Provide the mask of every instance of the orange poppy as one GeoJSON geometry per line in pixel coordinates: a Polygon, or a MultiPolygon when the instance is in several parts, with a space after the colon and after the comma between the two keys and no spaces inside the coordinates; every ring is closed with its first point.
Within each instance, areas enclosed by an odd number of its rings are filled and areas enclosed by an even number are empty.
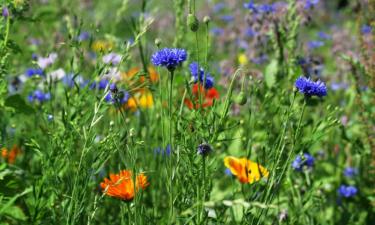
{"type": "Polygon", "coordinates": [[[8,163],[13,164],[14,164],[17,157],[17,156],[21,154],[21,149],[15,144],[9,152],[7,148],[2,148],[1,153],[1,157],[8,161],[8,163]]]}
{"type": "Polygon", "coordinates": [[[218,100],[220,96],[218,91],[213,87],[207,90],[204,89],[202,85],[196,84],[194,84],[192,89],[192,93],[194,98],[193,100],[187,99],[184,100],[185,105],[190,109],[197,109],[202,107],[203,108],[207,107],[212,106],[214,99],[218,100]],[[199,103],[200,99],[200,95],[202,99],[202,104],[200,105],[199,103]]]}
{"type": "Polygon", "coordinates": [[[264,177],[268,177],[269,175],[269,171],[265,168],[259,164],[245,158],[238,158],[230,156],[224,158],[224,163],[226,167],[230,169],[231,173],[236,176],[241,183],[249,183],[251,184],[259,180],[264,177]]]}
{"type": "Polygon", "coordinates": [[[102,190],[106,195],[126,201],[130,201],[134,198],[135,194],[140,189],[144,190],[149,184],[147,180],[147,176],[142,173],[137,175],[135,183],[135,191],[134,188],[134,182],[132,176],[132,172],[129,170],[123,170],[118,174],[110,174],[109,179],[105,178],[103,182],[100,183],[102,190]]]}

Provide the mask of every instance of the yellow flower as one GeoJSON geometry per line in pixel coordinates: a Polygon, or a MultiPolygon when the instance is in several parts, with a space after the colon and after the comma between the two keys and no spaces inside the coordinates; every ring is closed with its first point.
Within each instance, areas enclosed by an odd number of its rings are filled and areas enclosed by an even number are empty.
{"type": "Polygon", "coordinates": [[[153,97],[151,92],[147,90],[145,91],[143,92],[145,93],[142,93],[139,99],[139,105],[143,108],[150,108],[152,107],[154,102],[153,101],[153,97]]]}
{"type": "Polygon", "coordinates": [[[103,51],[105,51],[109,50],[113,48],[113,43],[111,41],[103,40],[97,40],[93,42],[91,47],[92,49],[93,50],[98,52],[103,51]]]}
{"type": "Polygon", "coordinates": [[[230,156],[224,158],[224,163],[226,167],[230,169],[231,173],[236,176],[241,183],[249,183],[251,184],[259,180],[264,177],[268,177],[269,175],[269,171],[265,168],[257,163],[254,162],[245,158],[238,158],[230,156]]]}
{"type": "Polygon", "coordinates": [[[246,55],[247,54],[241,53],[238,55],[238,63],[241,65],[247,65],[249,61],[246,55]]]}

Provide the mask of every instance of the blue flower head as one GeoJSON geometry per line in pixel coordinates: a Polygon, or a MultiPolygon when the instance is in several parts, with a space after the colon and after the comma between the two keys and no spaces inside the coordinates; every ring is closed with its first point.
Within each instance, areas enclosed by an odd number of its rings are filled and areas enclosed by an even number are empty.
{"type": "Polygon", "coordinates": [[[318,4],[320,0],[306,0],[305,6],[304,7],[305,9],[309,9],[314,7],[318,4]]]}
{"type": "Polygon", "coordinates": [[[171,146],[172,145],[168,144],[165,149],[164,149],[160,147],[154,149],[154,153],[155,155],[159,155],[164,156],[164,155],[169,156],[171,155],[171,146]]]}
{"type": "Polygon", "coordinates": [[[9,16],[9,10],[6,6],[2,8],[2,15],[5,19],[6,18],[9,16]]]}
{"type": "Polygon", "coordinates": [[[50,100],[51,96],[50,93],[44,93],[43,91],[39,90],[35,90],[33,93],[29,94],[28,99],[28,101],[32,103],[33,102],[37,102],[42,103],[46,101],[50,100]]]}
{"type": "Polygon", "coordinates": [[[187,58],[187,55],[186,50],[182,49],[172,48],[174,49],[168,48],[164,48],[154,53],[151,58],[151,62],[156,66],[160,66],[165,67],[170,71],[171,71],[175,70],[177,66],[181,65],[187,58]]]}
{"type": "Polygon", "coordinates": [[[124,104],[128,101],[130,96],[128,92],[124,91],[119,91],[116,93],[110,92],[106,95],[104,100],[107,102],[114,104],[119,103],[117,104],[122,105],[124,104]]]}
{"type": "Polygon", "coordinates": [[[197,152],[198,154],[203,156],[207,156],[212,150],[211,146],[209,144],[203,143],[204,144],[200,144],[198,147],[197,152]]]}
{"type": "Polygon", "coordinates": [[[345,168],[343,173],[345,177],[351,178],[358,174],[358,170],[355,168],[351,167],[347,167],[345,168]]]}
{"type": "Polygon", "coordinates": [[[327,90],[326,86],[323,82],[319,80],[315,82],[308,78],[306,78],[301,76],[296,80],[295,85],[299,92],[304,94],[307,97],[315,96],[322,97],[327,95],[327,90]]]}
{"type": "Polygon", "coordinates": [[[207,72],[205,73],[204,69],[201,66],[198,71],[198,63],[196,62],[194,62],[189,65],[191,74],[193,78],[194,83],[197,83],[198,81],[202,84],[205,84],[205,89],[209,89],[213,87],[214,85],[214,79],[211,75],[211,74],[207,72]],[[206,79],[205,81],[203,80],[206,79]]]}
{"type": "Polygon", "coordinates": [[[29,77],[36,76],[34,75],[44,76],[44,71],[42,69],[38,68],[29,68],[25,71],[25,75],[29,77]]]}
{"type": "Polygon", "coordinates": [[[354,197],[357,194],[358,190],[355,186],[343,185],[342,185],[338,188],[338,192],[341,197],[348,198],[354,197]]]}
{"type": "Polygon", "coordinates": [[[372,27],[368,25],[367,26],[366,24],[362,26],[361,29],[362,34],[366,35],[371,34],[372,30],[372,27]]]}
{"type": "Polygon", "coordinates": [[[324,42],[322,41],[309,41],[307,44],[307,45],[310,50],[322,47],[323,45],[324,47],[324,42]]]}
{"type": "Polygon", "coordinates": [[[259,5],[255,4],[253,0],[252,0],[247,3],[244,3],[244,7],[252,12],[256,14],[259,13],[271,13],[275,12],[275,5],[273,4],[261,4],[259,5]]]}
{"type": "Polygon", "coordinates": [[[103,79],[99,81],[98,86],[99,90],[103,90],[108,86],[109,82],[109,80],[105,79],[103,79]]]}
{"type": "Polygon", "coordinates": [[[304,167],[311,168],[314,166],[315,159],[314,158],[314,157],[307,153],[304,153],[302,158],[301,155],[298,155],[292,163],[292,167],[297,171],[301,172],[302,171],[304,167]]]}
{"type": "Polygon", "coordinates": [[[224,30],[222,28],[214,27],[216,28],[212,28],[210,31],[213,35],[218,36],[223,35],[224,34],[224,30]]]}

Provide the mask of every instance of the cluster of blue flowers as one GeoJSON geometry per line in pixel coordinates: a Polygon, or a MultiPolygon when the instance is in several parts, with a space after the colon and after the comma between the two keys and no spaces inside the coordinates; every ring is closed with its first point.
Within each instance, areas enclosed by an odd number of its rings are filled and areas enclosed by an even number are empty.
{"type": "Polygon", "coordinates": [[[160,147],[154,149],[154,154],[157,155],[166,156],[170,156],[171,154],[171,146],[172,145],[168,144],[165,149],[164,149],[160,147]]]}
{"type": "Polygon", "coordinates": [[[165,48],[160,50],[153,54],[151,58],[151,62],[156,66],[160,66],[165,67],[170,71],[173,71],[179,66],[187,59],[187,55],[186,50],[182,49],[172,48],[165,48]]]}
{"type": "Polygon", "coordinates": [[[349,198],[353,197],[357,194],[358,190],[355,186],[347,185],[342,185],[338,188],[338,192],[340,196],[345,198],[349,198]]]}
{"type": "Polygon", "coordinates": [[[34,103],[32,102],[37,102],[42,103],[47,101],[51,99],[51,97],[50,93],[44,93],[43,91],[39,90],[35,90],[35,91],[30,94],[29,93],[28,100],[29,102],[34,103]]]}
{"type": "Polygon", "coordinates": [[[44,71],[42,69],[38,68],[29,68],[25,71],[25,75],[28,77],[32,77],[37,75],[42,76],[44,76],[44,71]]]}
{"type": "Polygon", "coordinates": [[[295,85],[299,92],[304,94],[307,97],[315,96],[322,97],[327,95],[327,90],[326,86],[323,82],[319,80],[315,82],[313,81],[309,78],[303,77],[301,76],[296,80],[295,85]]]}
{"type": "Polygon", "coordinates": [[[252,12],[256,14],[259,13],[273,13],[275,10],[275,5],[273,4],[255,4],[253,0],[252,0],[247,3],[244,3],[244,7],[252,12]]]}
{"type": "Polygon", "coordinates": [[[300,156],[299,154],[292,163],[292,165],[293,169],[297,171],[302,172],[304,167],[308,168],[312,168],[314,166],[315,158],[308,153],[304,153],[302,158],[301,154],[300,156]]]}
{"type": "Polygon", "coordinates": [[[213,87],[214,85],[214,79],[211,75],[210,73],[203,71],[205,70],[201,67],[198,69],[199,66],[197,62],[194,62],[190,64],[190,70],[193,80],[194,83],[201,82],[199,83],[204,84],[205,89],[209,89],[213,87]]]}
{"type": "Polygon", "coordinates": [[[110,91],[105,97],[105,101],[110,103],[123,105],[124,104],[128,101],[130,97],[129,93],[123,90],[118,90],[118,89],[115,83],[111,83],[109,87],[110,91]]]}

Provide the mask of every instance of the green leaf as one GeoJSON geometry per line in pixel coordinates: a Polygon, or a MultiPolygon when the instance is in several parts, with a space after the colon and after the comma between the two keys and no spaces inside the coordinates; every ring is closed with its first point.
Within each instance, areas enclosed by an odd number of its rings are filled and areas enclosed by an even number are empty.
{"type": "Polygon", "coordinates": [[[278,62],[276,60],[272,60],[272,62],[266,67],[265,72],[265,80],[267,87],[271,88],[275,83],[276,81],[276,76],[278,69],[278,62]]]}
{"type": "Polygon", "coordinates": [[[35,112],[33,108],[26,103],[20,95],[16,94],[16,95],[9,96],[5,101],[5,106],[7,106],[15,109],[17,111],[15,112],[26,114],[32,114],[35,112]]]}
{"type": "Polygon", "coordinates": [[[17,220],[20,220],[25,221],[26,219],[26,217],[24,213],[19,207],[15,206],[11,206],[7,208],[3,213],[7,216],[17,220]]]}

